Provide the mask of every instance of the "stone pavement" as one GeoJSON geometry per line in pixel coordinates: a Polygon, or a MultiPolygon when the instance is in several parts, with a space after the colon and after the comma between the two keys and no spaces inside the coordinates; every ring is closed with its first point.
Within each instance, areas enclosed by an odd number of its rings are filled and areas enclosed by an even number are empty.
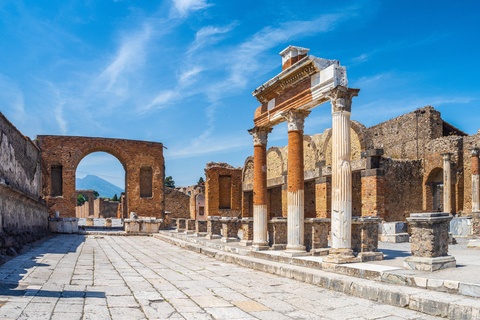
{"type": "Polygon", "coordinates": [[[392,319],[433,319],[437,318],[413,311],[374,302],[323,289],[316,286],[227,263],[171,245],[151,237],[131,237],[60,235],[46,241],[35,248],[0,266],[0,319],[126,319],[130,320],[141,319],[392,319]]]}

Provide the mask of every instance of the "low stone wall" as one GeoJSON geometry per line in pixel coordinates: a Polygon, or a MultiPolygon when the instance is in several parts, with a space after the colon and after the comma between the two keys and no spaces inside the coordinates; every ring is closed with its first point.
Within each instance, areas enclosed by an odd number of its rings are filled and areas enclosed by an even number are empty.
{"type": "Polygon", "coordinates": [[[165,211],[170,213],[170,218],[183,218],[187,219],[190,218],[190,196],[180,191],[170,188],[165,188],[165,211]]]}

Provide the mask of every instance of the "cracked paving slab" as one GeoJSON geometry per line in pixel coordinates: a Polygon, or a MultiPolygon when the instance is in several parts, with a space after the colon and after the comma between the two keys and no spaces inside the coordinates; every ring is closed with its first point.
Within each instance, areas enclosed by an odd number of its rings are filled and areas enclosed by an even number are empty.
{"type": "Polygon", "coordinates": [[[0,267],[0,319],[111,319],[115,320],[158,319],[404,319],[440,319],[410,310],[382,304],[323,289],[316,286],[222,262],[175,246],[151,237],[134,237],[59,235],[8,262],[0,267]]]}

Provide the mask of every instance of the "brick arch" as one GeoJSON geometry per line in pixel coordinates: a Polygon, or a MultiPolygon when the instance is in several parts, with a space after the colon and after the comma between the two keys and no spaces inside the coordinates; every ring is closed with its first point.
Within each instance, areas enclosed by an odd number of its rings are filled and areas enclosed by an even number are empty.
{"type": "Polygon", "coordinates": [[[284,160],[281,152],[279,148],[277,147],[270,147],[267,152],[267,177],[268,179],[273,178],[277,178],[283,175],[284,173],[284,160]],[[272,159],[272,157],[276,157],[278,160],[273,162],[280,166],[279,170],[272,165],[272,163],[271,162],[269,166],[269,158],[272,159]],[[275,173],[277,173],[278,174],[273,176],[271,175],[275,173]]]}
{"type": "Polygon", "coordinates": [[[130,161],[128,154],[118,146],[111,144],[107,144],[99,146],[96,146],[79,149],[77,151],[72,159],[72,169],[76,170],[80,162],[87,156],[93,153],[98,152],[104,152],[109,154],[115,157],[123,166],[125,171],[127,171],[127,165],[130,161]]]}
{"type": "Polygon", "coordinates": [[[249,156],[245,161],[242,171],[242,180],[244,184],[247,183],[249,182],[247,181],[246,180],[246,176],[247,174],[251,176],[251,183],[253,186],[253,156],[249,156]],[[251,164],[251,168],[250,166],[251,164]]]}
{"type": "MultiPolygon", "coordinates": [[[[368,150],[373,149],[373,143],[372,139],[368,138],[366,134],[367,130],[366,126],[357,121],[352,120],[351,122],[350,120],[351,128],[351,129],[356,133],[359,140],[360,144],[361,151],[365,151],[368,150]]],[[[332,130],[331,128],[327,130],[327,136],[324,141],[325,141],[322,148],[322,155],[325,157],[332,135],[332,130]]]]}
{"type": "Polygon", "coordinates": [[[88,155],[95,152],[106,152],[118,159],[123,166],[126,174],[125,187],[126,204],[124,206],[124,216],[131,211],[135,212],[140,216],[155,217],[159,218],[163,217],[165,200],[164,187],[165,168],[163,154],[163,147],[162,143],[121,139],[66,136],[38,136],[39,146],[42,151],[42,193],[49,208],[50,214],[59,211],[61,217],[74,217],[76,204],[75,187],[76,170],[81,160],[88,155]],[[57,175],[60,166],[61,174],[60,183],[62,187],[61,196],[57,196],[56,192],[51,193],[52,179],[52,166],[56,166],[55,170],[57,175]],[[144,165],[152,168],[149,175],[141,175],[141,169],[144,165]],[[142,187],[149,189],[147,193],[141,194],[142,187]]]}

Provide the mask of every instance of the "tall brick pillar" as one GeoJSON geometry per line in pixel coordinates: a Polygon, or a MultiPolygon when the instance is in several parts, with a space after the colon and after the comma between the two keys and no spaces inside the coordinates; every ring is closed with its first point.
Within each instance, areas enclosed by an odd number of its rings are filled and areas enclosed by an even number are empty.
{"type": "Polygon", "coordinates": [[[303,142],[303,138],[304,120],[310,112],[306,111],[288,111],[282,116],[287,119],[288,133],[288,179],[287,204],[288,208],[287,219],[287,241],[286,252],[290,254],[307,252],[304,245],[304,165],[303,142]]]}
{"type": "Polygon", "coordinates": [[[273,129],[265,127],[255,127],[248,132],[253,135],[254,151],[253,202],[253,239],[252,250],[265,250],[269,249],[267,235],[267,156],[266,149],[268,133],[273,129]]]}
{"type": "Polygon", "coordinates": [[[451,214],[453,213],[452,208],[452,180],[451,159],[452,153],[445,153],[441,154],[443,157],[443,170],[444,176],[443,180],[444,188],[443,193],[444,201],[444,212],[451,214]]]}
{"type": "Polygon", "coordinates": [[[384,153],[383,149],[373,149],[362,152],[362,157],[366,159],[366,169],[361,171],[361,182],[362,204],[362,216],[372,216],[384,218],[385,212],[385,177],[384,170],[380,168],[380,163],[381,157],[384,153]]]}
{"type": "Polygon", "coordinates": [[[338,86],[329,92],[332,106],[332,208],[331,219],[332,223],[331,230],[331,248],[330,253],[323,262],[332,263],[358,262],[355,257],[351,248],[352,212],[352,176],[350,163],[351,157],[350,123],[351,107],[352,97],[358,95],[358,89],[351,89],[340,86],[338,86]]]}

